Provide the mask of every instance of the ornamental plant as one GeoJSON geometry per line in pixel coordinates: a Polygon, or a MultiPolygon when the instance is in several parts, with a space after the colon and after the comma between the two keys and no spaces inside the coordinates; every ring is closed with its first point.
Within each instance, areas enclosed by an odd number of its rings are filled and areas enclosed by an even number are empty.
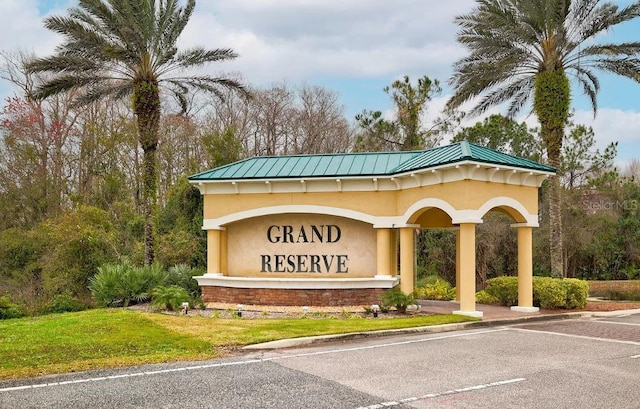
{"type": "Polygon", "coordinates": [[[380,296],[380,300],[382,305],[387,308],[391,306],[395,307],[399,313],[406,313],[407,307],[410,305],[417,305],[414,294],[406,294],[401,291],[398,287],[392,289],[387,291],[380,296]]]}

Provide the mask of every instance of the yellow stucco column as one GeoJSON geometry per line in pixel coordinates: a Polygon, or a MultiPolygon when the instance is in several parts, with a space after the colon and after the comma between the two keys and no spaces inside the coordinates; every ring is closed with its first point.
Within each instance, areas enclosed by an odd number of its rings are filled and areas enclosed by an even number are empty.
{"type": "Polygon", "coordinates": [[[475,223],[460,223],[459,230],[460,240],[460,258],[459,263],[460,277],[459,286],[460,310],[454,311],[453,314],[465,315],[477,317],[482,317],[482,311],[476,311],[475,298],[476,279],[475,266],[475,223]]]}
{"type": "Polygon", "coordinates": [[[376,275],[392,275],[391,265],[391,245],[392,233],[391,229],[387,228],[377,228],[377,268],[376,275]]]}
{"type": "Polygon", "coordinates": [[[455,230],[456,240],[456,277],[455,282],[456,292],[456,296],[455,300],[459,302],[460,300],[460,256],[461,252],[460,247],[460,232],[459,228],[455,230]]]}
{"type": "Polygon", "coordinates": [[[404,227],[400,229],[400,275],[401,289],[403,293],[408,294],[412,293],[414,290],[414,266],[415,262],[414,257],[414,227],[404,227]]]}
{"type": "Polygon", "coordinates": [[[518,249],[518,306],[511,307],[512,310],[520,312],[536,312],[540,309],[533,306],[533,290],[532,279],[533,275],[532,256],[532,227],[526,226],[517,226],[518,249]]]}
{"type": "Polygon", "coordinates": [[[221,265],[220,263],[221,270],[220,272],[224,275],[228,275],[228,235],[226,230],[220,230],[220,255],[221,265]]]}
{"type": "Polygon", "coordinates": [[[391,256],[390,263],[390,270],[392,276],[398,276],[398,230],[392,228],[391,233],[390,249],[389,249],[391,256]]]}
{"type": "Polygon", "coordinates": [[[221,256],[222,238],[222,234],[221,230],[207,230],[207,274],[222,274],[222,260],[221,256]]]}

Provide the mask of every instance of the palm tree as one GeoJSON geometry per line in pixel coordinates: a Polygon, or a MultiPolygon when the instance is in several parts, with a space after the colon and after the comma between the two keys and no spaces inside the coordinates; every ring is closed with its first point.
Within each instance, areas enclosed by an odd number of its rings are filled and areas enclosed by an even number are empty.
{"type": "MultiPolygon", "coordinates": [[[[599,80],[593,71],[598,70],[617,74],[640,82],[640,41],[615,44],[601,43],[600,35],[618,24],[632,20],[640,15],[640,1],[621,9],[617,5],[596,0],[479,0],[476,8],[469,14],[458,16],[455,21],[461,27],[456,39],[470,50],[470,54],[456,62],[450,83],[454,89],[454,95],[448,104],[453,108],[471,100],[478,101],[469,114],[480,114],[492,106],[508,102],[508,116],[513,117],[533,101],[533,110],[540,123],[540,131],[550,165],[559,168],[563,136],[571,101],[569,75],[590,99],[595,116],[597,109],[596,96],[599,89],[599,80]]],[[[550,233],[552,274],[563,276],[563,257],[559,178],[554,177],[550,185],[550,233]]]]}
{"type": "Polygon", "coordinates": [[[191,68],[198,68],[208,63],[233,59],[237,55],[230,49],[218,49],[208,50],[200,47],[179,51],[176,46],[177,40],[188,22],[195,7],[195,0],[188,0],[184,7],[179,5],[179,0],[80,0],[78,7],[68,9],[68,16],[52,16],[45,19],[45,27],[62,35],[65,40],[50,57],[35,59],[26,66],[29,72],[48,72],[52,76],[35,90],[33,97],[39,99],[73,90],[75,106],[83,106],[108,97],[118,100],[130,98],[136,119],[139,142],[143,152],[143,209],[145,220],[145,264],[151,264],[154,259],[154,216],[157,200],[156,148],[159,142],[159,123],[161,112],[161,90],[176,99],[184,112],[187,108],[186,94],[194,90],[203,90],[222,98],[221,88],[228,88],[245,93],[243,86],[234,80],[203,75],[181,76],[179,72],[191,68]]]}

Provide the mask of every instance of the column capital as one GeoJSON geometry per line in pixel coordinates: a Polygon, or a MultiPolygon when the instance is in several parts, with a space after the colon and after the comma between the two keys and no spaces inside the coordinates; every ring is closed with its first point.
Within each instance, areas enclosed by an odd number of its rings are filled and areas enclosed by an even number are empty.
{"type": "Polygon", "coordinates": [[[223,231],[221,230],[226,230],[226,227],[224,227],[214,222],[213,220],[209,219],[204,219],[202,227],[202,230],[218,230],[223,231]]]}
{"type": "Polygon", "coordinates": [[[456,225],[465,224],[482,224],[483,222],[484,221],[480,218],[462,218],[458,219],[452,220],[452,224],[456,225]]]}

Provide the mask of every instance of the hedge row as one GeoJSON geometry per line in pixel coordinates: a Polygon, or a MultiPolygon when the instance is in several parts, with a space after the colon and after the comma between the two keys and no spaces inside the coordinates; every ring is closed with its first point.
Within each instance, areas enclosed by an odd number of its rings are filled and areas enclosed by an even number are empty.
{"type": "MultiPolygon", "coordinates": [[[[587,281],[576,279],[559,279],[548,277],[533,277],[533,301],[534,305],[544,309],[572,309],[585,307],[589,291],[589,287],[587,281]]],[[[518,304],[518,278],[503,276],[487,280],[487,285],[485,290],[480,292],[476,295],[477,302],[510,306],[518,304]]]]}

